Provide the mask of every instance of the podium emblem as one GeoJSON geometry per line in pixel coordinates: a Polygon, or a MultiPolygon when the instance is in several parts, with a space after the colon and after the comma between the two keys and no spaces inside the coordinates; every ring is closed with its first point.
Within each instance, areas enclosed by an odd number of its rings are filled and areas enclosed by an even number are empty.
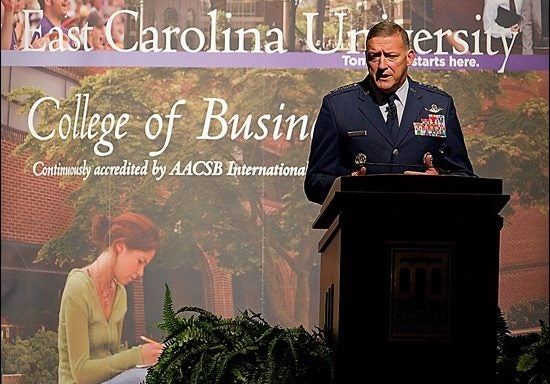
{"type": "Polygon", "coordinates": [[[392,278],[390,312],[390,340],[449,340],[449,267],[450,249],[394,249],[392,253],[392,278]]]}

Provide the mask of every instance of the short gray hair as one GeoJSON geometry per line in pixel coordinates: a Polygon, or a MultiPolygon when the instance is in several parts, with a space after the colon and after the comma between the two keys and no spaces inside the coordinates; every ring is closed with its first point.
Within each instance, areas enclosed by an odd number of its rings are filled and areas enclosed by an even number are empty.
{"type": "Polygon", "coordinates": [[[372,27],[369,31],[367,36],[366,43],[368,45],[369,40],[376,37],[385,37],[392,36],[396,34],[400,35],[406,47],[410,49],[410,43],[409,38],[406,31],[398,24],[394,22],[387,20],[378,23],[372,27]]]}

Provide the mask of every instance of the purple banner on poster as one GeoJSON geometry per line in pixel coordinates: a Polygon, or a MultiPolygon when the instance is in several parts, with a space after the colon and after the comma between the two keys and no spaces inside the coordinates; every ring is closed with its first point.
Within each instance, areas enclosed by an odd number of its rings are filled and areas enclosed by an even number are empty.
{"type": "MultiPolygon", "coordinates": [[[[336,53],[323,54],[308,52],[268,53],[223,53],[200,52],[194,53],[180,52],[168,53],[164,52],[158,53],[131,52],[123,53],[110,51],[98,52],[40,52],[2,51],[1,66],[49,67],[47,66],[112,67],[144,67],[197,68],[261,68],[286,69],[366,69],[364,54],[336,53]]],[[[437,55],[416,55],[412,68],[420,70],[496,70],[501,73],[505,71],[547,71],[549,66],[549,55],[493,55],[451,54],[437,55]]]]}

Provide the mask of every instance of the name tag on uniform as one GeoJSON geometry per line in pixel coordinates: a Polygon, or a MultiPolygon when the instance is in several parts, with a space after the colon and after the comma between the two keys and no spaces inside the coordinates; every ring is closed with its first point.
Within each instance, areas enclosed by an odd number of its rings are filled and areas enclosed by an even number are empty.
{"type": "Polygon", "coordinates": [[[428,114],[428,118],[422,118],[420,122],[413,122],[415,135],[420,136],[436,137],[445,138],[446,136],[445,115],[428,114]]]}
{"type": "Polygon", "coordinates": [[[362,130],[360,131],[350,131],[346,133],[346,136],[349,137],[354,137],[367,136],[367,132],[366,130],[362,130]]]}

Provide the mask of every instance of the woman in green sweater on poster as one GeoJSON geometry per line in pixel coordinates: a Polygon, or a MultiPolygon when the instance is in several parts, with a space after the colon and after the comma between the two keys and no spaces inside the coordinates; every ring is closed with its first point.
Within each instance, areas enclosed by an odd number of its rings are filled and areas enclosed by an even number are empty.
{"type": "Polygon", "coordinates": [[[104,383],[115,384],[144,382],[147,371],[145,367],[156,363],[163,349],[163,344],[150,341],[142,345],[127,349],[121,348],[121,337],[124,319],[127,309],[127,299],[125,285],[142,276],[146,265],[151,262],[160,243],[160,234],[156,225],[146,216],[131,212],[125,212],[111,219],[104,215],[97,215],[92,222],[91,238],[101,251],[96,260],[84,268],[71,270],[67,278],[60,305],[58,336],[59,360],[59,384],[82,383],[93,384],[104,383]]]}

